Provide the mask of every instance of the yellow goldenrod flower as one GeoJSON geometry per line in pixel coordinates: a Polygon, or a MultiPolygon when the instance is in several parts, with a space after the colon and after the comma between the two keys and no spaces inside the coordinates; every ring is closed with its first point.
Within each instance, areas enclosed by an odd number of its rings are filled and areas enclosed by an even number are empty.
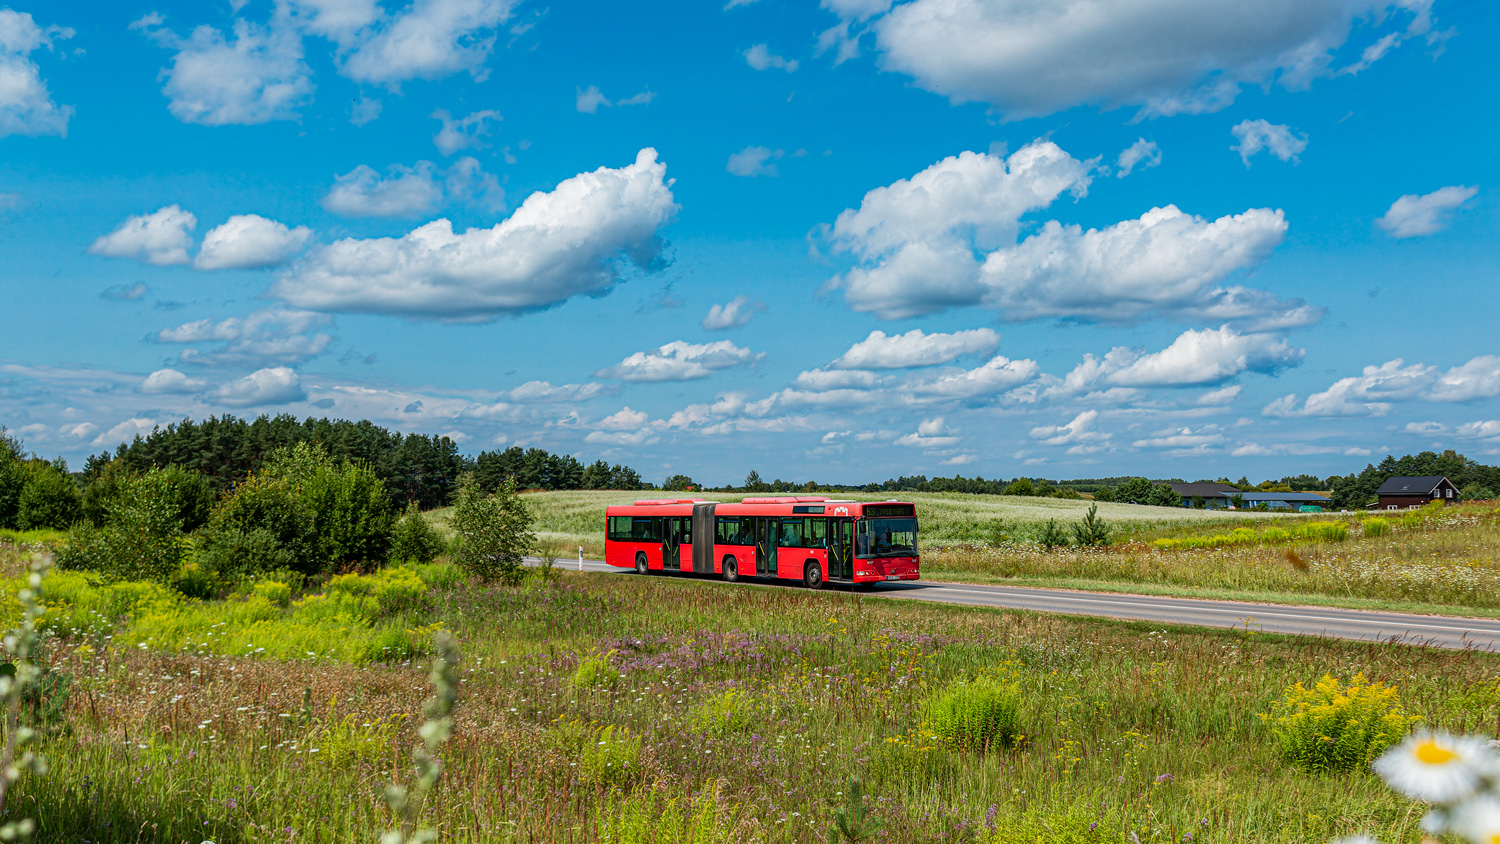
{"type": "Polygon", "coordinates": [[[1470,797],[1479,785],[1484,767],[1491,763],[1483,739],[1454,736],[1445,732],[1422,731],[1411,736],[1376,760],[1373,766],[1392,788],[1414,798],[1438,804],[1450,804],[1470,797]]]}

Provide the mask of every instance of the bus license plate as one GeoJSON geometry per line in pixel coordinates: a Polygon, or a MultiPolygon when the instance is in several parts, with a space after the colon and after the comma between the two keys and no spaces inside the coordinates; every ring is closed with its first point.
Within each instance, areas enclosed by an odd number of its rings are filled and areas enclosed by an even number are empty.
{"type": "Polygon", "coordinates": [[[896,581],[901,579],[899,575],[893,574],[889,574],[891,575],[887,575],[885,579],[888,581],[896,581]]]}

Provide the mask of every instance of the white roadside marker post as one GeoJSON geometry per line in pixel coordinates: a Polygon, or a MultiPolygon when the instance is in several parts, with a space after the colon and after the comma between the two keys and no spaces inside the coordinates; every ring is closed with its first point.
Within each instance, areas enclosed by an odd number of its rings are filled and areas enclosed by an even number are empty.
{"type": "Polygon", "coordinates": [[[583,551],[582,546],[579,546],[578,551],[578,571],[583,571],[583,551]]]}

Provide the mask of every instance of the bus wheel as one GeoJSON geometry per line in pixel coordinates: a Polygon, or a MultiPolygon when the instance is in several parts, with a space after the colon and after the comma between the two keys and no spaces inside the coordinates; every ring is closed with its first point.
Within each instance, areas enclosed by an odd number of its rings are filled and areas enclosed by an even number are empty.
{"type": "Polygon", "coordinates": [[[646,555],[638,552],[635,563],[635,568],[637,573],[643,575],[649,574],[649,564],[646,555]]]}
{"type": "Polygon", "coordinates": [[[722,577],[727,582],[733,583],[739,581],[739,575],[737,569],[737,561],[732,557],[726,557],[722,564],[722,577]]]}
{"type": "Polygon", "coordinates": [[[811,590],[818,590],[822,588],[824,584],[821,566],[815,562],[809,562],[805,565],[804,572],[804,582],[807,588],[811,590]]]}

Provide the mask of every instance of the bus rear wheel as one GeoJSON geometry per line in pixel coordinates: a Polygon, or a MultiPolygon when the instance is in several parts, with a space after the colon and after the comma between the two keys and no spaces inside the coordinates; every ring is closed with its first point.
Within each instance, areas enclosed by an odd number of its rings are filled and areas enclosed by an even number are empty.
{"type": "Polygon", "coordinates": [[[818,590],[822,588],[824,583],[821,566],[815,562],[809,562],[805,565],[804,572],[804,583],[809,590],[818,590]]]}
{"type": "Polygon", "coordinates": [[[739,574],[737,570],[737,561],[732,557],[726,557],[722,564],[722,575],[724,580],[731,583],[739,581],[739,574]]]}
{"type": "Polygon", "coordinates": [[[635,569],[638,574],[645,575],[649,575],[649,564],[645,553],[638,553],[635,562],[635,569]]]}

